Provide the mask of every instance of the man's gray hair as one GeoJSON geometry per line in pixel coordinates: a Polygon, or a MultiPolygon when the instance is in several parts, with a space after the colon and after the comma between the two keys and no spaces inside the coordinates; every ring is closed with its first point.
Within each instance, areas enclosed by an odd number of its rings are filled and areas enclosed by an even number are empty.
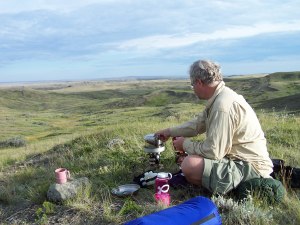
{"type": "Polygon", "coordinates": [[[210,84],[215,81],[222,81],[223,79],[221,72],[220,66],[217,64],[211,61],[207,60],[199,60],[195,62],[190,66],[190,72],[189,70],[191,82],[192,81],[193,83],[197,79],[201,80],[204,84],[210,84]]]}

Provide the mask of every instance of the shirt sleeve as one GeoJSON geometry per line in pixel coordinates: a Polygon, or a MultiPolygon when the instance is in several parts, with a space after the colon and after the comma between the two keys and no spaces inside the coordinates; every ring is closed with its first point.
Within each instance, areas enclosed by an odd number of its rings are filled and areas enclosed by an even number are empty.
{"type": "Polygon", "coordinates": [[[170,132],[172,137],[180,136],[187,137],[193,137],[203,133],[206,131],[205,118],[206,113],[204,112],[203,112],[199,114],[193,119],[178,126],[170,128],[170,132]]]}
{"type": "Polygon", "coordinates": [[[195,154],[200,155],[205,158],[214,159],[220,159],[224,157],[230,150],[232,145],[233,131],[233,121],[229,114],[225,112],[221,111],[215,111],[209,118],[208,123],[209,127],[206,131],[206,139],[202,142],[193,142],[189,139],[185,139],[183,146],[184,150],[189,154],[195,154]]]}

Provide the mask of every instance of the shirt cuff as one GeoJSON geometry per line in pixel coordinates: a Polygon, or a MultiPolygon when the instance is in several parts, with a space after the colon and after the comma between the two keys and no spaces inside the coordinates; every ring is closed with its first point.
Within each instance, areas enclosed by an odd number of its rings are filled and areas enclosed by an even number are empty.
{"type": "Polygon", "coordinates": [[[187,138],[185,138],[183,144],[183,148],[186,153],[187,151],[187,153],[192,155],[196,153],[194,150],[193,142],[189,139],[187,138]]]}

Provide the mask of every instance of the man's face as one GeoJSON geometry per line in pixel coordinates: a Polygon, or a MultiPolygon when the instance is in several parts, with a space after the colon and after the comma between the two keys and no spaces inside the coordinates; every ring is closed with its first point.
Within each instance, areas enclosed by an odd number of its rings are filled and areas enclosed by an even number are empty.
{"type": "Polygon", "coordinates": [[[191,87],[195,94],[199,99],[205,99],[204,96],[204,89],[203,82],[200,80],[196,79],[193,81],[191,81],[191,87]]]}

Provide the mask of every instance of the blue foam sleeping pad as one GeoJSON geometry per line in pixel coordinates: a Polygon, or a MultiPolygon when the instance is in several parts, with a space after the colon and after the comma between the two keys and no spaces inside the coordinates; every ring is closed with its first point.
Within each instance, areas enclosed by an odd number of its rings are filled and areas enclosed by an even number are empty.
{"type": "Polygon", "coordinates": [[[210,199],[200,196],[191,199],[180,204],[142,217],[135,219],[124,224],[127,225],[157,225],[161,224],[166,225],[217,225],[222,224],[221,219],[216,206],[210,199]]]}

